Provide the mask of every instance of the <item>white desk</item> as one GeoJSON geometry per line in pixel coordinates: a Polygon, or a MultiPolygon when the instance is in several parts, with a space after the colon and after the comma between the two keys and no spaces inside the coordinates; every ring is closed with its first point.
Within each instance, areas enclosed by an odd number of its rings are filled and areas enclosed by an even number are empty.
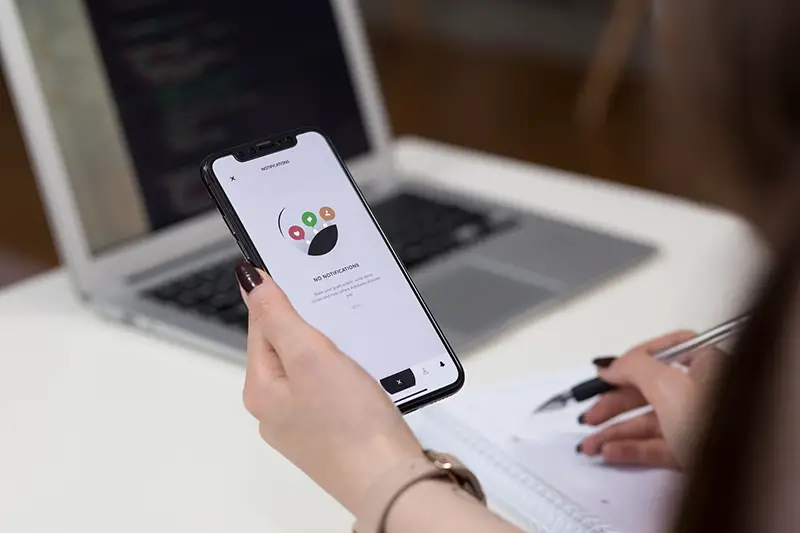
{"type": "MultiPolygon", "coordinates": [[[[27,532],[123,533],[196,531],[279,532],[347,531],[351,520],[346,512],[259,440],[255,424],[241,405],[242,368],[102,320],[76,302],[63,272],[56,271],[0,293],[0,531],[27,532]]],[[[738,305],[764,254],[744,225],[728,215],[669,198],[420,141],[407,140],[397,145],[398,164],[414,174],[589,225],[654,241],[662,250],[655,260],[507,334],[476,352],[462,355],[468,378],[468,387],[587,361],[594,354],[618,351],[639,340],[678,327],[705,327],[726,317],[738,305]]]]}

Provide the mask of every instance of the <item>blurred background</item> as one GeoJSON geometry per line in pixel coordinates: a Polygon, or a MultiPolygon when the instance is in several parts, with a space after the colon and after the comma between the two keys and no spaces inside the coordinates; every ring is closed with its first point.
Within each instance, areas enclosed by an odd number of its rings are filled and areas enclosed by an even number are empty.
{"type": "MultiPolygon", "coordinates": [[[[377,68],[395,134],[419,136],[650,189],[664,188],[651,176],[648,165],[646,20],[640,20],[642,0],[517,0],[360,0],[377,68]],[[624,42],[627,26],[638,28],[630,42],[621,47],[632,54],[620,61],[627,66],[610,92],[609,107],[599,114],[589,102],[578,112],[584,85],[609,28],[613,9],[626,9],[627,15],[613,19],[624,26],[610,30],[624,42]]],[[[5,201],[0,213],[0,287],[59,265],[9,95],[0,70],[0,151],[5,201]]],[[[599,75],[601,89],[610,84],[603,74],[599,75]]]]}

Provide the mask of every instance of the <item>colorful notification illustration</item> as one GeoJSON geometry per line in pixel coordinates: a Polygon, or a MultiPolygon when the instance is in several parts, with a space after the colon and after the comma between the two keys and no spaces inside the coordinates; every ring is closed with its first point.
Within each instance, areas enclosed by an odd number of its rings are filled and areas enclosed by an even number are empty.
{"type": "Polygon", "coordinates": [[[324,256],[331,252],[338,242],[338,228],[335,222],[336,214],[335,210],[328,206],[323,206],[318,209],[310,210],[283,208],[278,216],[278,227],[281,235],[298,249],[309,256],[324,256]]]}

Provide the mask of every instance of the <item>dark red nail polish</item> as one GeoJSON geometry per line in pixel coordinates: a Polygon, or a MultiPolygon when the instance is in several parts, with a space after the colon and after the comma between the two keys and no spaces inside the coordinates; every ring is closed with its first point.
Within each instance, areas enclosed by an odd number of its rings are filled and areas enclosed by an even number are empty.
{"type": "Polygon", "coordinates": [[[243,290],[248,294],[263,282],[263,279],[256,269],[247,261],[242,261],[236,268],[236,276],[239,283],[243,290]]]}
{"type": "Polygon", "coordinates": [[[593,364],[599,368],[606,369],[610,367],[616,359],[616,357],[600,357],[602,358],[597,358],[593,360],[593,364]]]}
{"type": "Polygon", "coordinates": [[[582,443],[579,443],[576,448],[576,453],[578,454],[582,454],[583,452],[583,448],[582,443]]]}
{"type": "Polygon", "coordinates": [[[585,413],[583,414],[581,414],[578,418],[578,423],[581,425],[585,425],[586,423],[586,417],[585,413]]]}

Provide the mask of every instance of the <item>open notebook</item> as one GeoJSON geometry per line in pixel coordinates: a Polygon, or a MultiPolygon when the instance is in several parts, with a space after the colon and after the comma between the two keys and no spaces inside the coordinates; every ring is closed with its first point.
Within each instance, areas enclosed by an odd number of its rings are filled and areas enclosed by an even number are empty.
{"type": "Polygon", "coordinates": [[[681,475],[670,471],[614,468],[575,453],[576,444],[591,430],[577,424],[577,417],[588,405],[573,406],[560,412],[531,416],[532,409],[557,392],[593,375],[591,369],[582,369],[478,392],[465,393],[409,417],[412,427],[425,446],[454,454],[478,475],[495,510],[527,531],[546,533],[662,533],[669,524],[672,503],[680,485],[681,475]]]}

